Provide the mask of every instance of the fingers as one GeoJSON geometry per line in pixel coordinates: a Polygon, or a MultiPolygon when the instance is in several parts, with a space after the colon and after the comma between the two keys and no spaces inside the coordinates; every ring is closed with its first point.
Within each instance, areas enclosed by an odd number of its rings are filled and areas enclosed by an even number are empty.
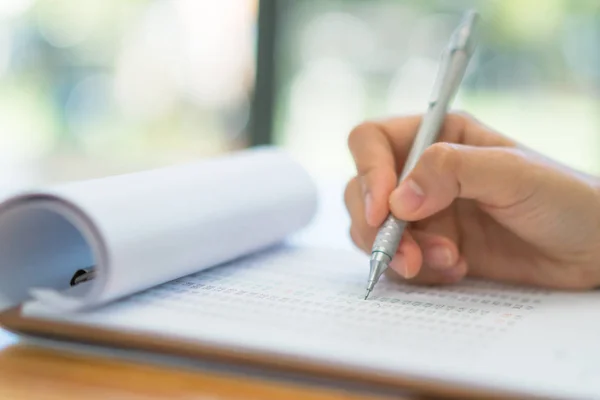
{"type": "MultiPolygon", "coordinates": [[[[370,226],[365,219],[365,204],[362,195],[362,189],[357,178],[351,180],[346,187],[344,195],[346,206],[352,222],[350,229],[350,236],[355,245],[366,253],[371,253],[371,248],[379,227],[370,226]]],[[[403,276],[408,277],[416,275],[421,267],[422,261],[421,251],[418,245],[412,237],[409,232],[405,232],[399,245],[395,255],[392,260],[395,269],[403,276]]]]}
{"type": "MultiPolygon", "coordinates": [[[[434,145],[426,153],[411,175],[415,179],[408,179],[397,189],[397,174],[402,168],[421,120],[421,116],[411,116],[377,123],[371,122],[360,125],[350,133],[348,144],[356,165],[357,175],[349,184],[346,191],[346,202],[352,221],[350,234],[354,243],[365,252],[370,252],[377,229],[391,210],[399,218],[418,222],[417,226],[420,233],[411,234],[408,229],[390,266],[403,277],[429,282],[437,281],[444,282],[462,277],[466,271],[466,262],[459,257],[458,244],[460,239],[455,224],[447,222],[453,218],[443,218],[443,211],[455,198],[470,192],[461,193],[462,178],[460,164],[454,160],[461,157],[445,156],[444,145],[434,145]],[[447,173],[443,171],[448,165],[454,173],[454,180],[445,180],[447,173]],[[429,169],[438,174],[432,178],[429,169]],[[427,218],[437,213],[436,218],[427,218]]],[[[474,146],[515,146],[513,142],[492,131],[468,116],[452,113],[446,118],[439,136],[439,141],[470,144],[474,146]]]]}
{"type": "Polygon", "coordinates": [[[401,281],[413,283],[418,284],[447,284],[454,283],[464,278],[467,272],[467,264],[465,259],[459,253],[457,246],[449,239],[437,234],[420,231],[412,231],[411,234],[421,250],[422,256],[422,264],[418,270],[410,270],[408,276],[403,274],[396,268],[394,264],[390,264],[390,269],[394,272],[388,272],[388,276],[393,275],[397,275],[401,281]]]}
{"type": "MultiPolygon", "coordinates": [[[[421,116],[409,116],[381,122],[366,122],[356,127],[350,134],[348,140],[348,145],[355,162],[363,200],[365,205],[365,219],[370,226],[379,226],[389,212],[388,200],[390,195],[397,185],[397,179],[398,173],[402,168],[421,120],[421,116]]],[[[515,146],[513,142],[492,131],[471,117],[463,114],[451,114],[446,117],[439,136],[440,141],[455,143],[464,143],[476,146],[515,146]]]]}
{"type": "Polygon", "coordinates": [[[411,224],[416,239],[425,253],[424,258],[425,264],[432,266],[434,269],[439,268],[443,269],[451,266],[456,263],[458,254],[458,245],[460,242],[460,237],[454,208],[450,207],[439,212],[431,217],[415,222],[411,224]],[[442,238],[437,241],[429,238],[442,238]]]}
{"type": "MultiPolygon", "coordinates": [[[[512,140],[495,131],[482,123],[467,113],[455,112],[448,114],[445,118],[439,133],[438,142],[444,142],[462,144],[478,147],[515,147],[516,143],[512,140]]],[[[412,142],[422,119],[420,115],[391,119],[382,122],[378,125],[391,142],[393,150],[399,165],[403,163],[409,153],[412,142]]]]}
{"type": "Polygon", "coordinates": [[[392,194],[390,198],[391,211],[399,218],[411,221],[426,218],[446,208],[457,198],[476,200],[482,206],[492,208],[508,208],[525,200],[531,195],[534,188],[527,170],[527,164],[523,156],[516,149],[499,147],[489,148],[443,143],[436,143],[425,151],[413,170],[392,194]]]}
{"type": "MultiPolygon", "coordinates": [[[[366,221],[364,211],[365,207],[362,195],[362,190],[358,181],[359,178],[353,178],[346,187],[345,196],[345,202],[352,221],[350,231],[350,235],[353,241],[359,248],[369,254],[379,227],[370,226],[366,221]]],[[[407,278],[415,276],[419,271],[422,265],[422,255],[420,247],[408,231],[406,231],[403,236],[396,253],[392,260],[391,265],[398,273],[407,278]]]]}
{"type": "Polygon", "coordinates": [[[403,234],[396,253],[392,259],[389,266],[392,269],[401,276],[407,279],[410,279],[418,275],[422,268],[423,264],[423,258],[421,248],[412,235],[410,231],[406,230],[403,234]]]}
{"type": "Polygon", "coordinates": [[[389,212],[387,199],[397,183],[396,164],[391,144],[379,126],[373,123],[366,123],[354,129],[349,136],[348,144],[357,168],[357,180],[360,186],[360,192],[356,195],[361,197],[364,207],[365,222],[373,227],[379,226],[389,212]]]}
{"type": "Polygon", "coordinates": [[[358,177],[355,177],[347,184],[344,196],[346,207],[351,219],[350,236],[357,247],[366,252],[370,252],[372,243],[377,232],[377,228],[368,224],[366,220],[365,201],[362,188],[358,177]]]}
{"type": "Polygon", "coordinates": [[[462,256],[456,264],[456,267],[446,273],[426,267],[424,267],[420,270],[419,274],[409,280],[407,280],[399,274],[394,269],[390,268],[385,271],[385,275],[389,278],[400,283],[407,283],[419,285],[437,285],[452,284],[460,281],[466,276],[468,271],[467,264],[464,258],[462,256]]]}
{"type": "MultiPolygon", "coordinates": [[[[467,266],[458,265],[460,259],[457,244],[450,238],[455,229],[446,224],[447,220],[441,214],[436,221],[430,221],[422,225],[427,231],[405,231],[396,253],[389,268],[404,279],[413,279],[417,282],[426,283],[440,283],[453,282],[463,277],[467,266]]],[[[364,202],[361,196],[362,190],[357,178],[353,178],[346,187],[345,196],[346,206],[351,217],[352,223],[350,230],[350,235],[354,243],[363,251],[369,254],[378,229],[367,224],[364,215],[364,202]]]]}

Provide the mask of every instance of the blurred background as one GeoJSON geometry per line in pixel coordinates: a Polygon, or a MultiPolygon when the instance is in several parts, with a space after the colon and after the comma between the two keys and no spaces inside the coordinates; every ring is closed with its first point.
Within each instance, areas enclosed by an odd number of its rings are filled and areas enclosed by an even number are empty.
{"type": "Polygon", "coordinates": [[[238,0],[0,0],[0,185],[84,179],[180,163],[260,144],[274,143],[289,149],[311,172],[322,178],[345,179],[355,172],[345,144],[350,129],[363,120],[425,111],[440,54],[465,9],[476,8],[482,15],[480,44],[453,108],[465,110],[504,133],[559,160],[584,171],[600,174],[600,1],[596,0],[238,0]]]}

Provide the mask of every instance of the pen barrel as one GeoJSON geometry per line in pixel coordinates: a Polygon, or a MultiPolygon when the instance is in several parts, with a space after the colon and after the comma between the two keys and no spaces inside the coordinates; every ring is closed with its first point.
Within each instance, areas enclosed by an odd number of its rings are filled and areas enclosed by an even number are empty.
{"type": "Polygon", "coordinates": [[[404,221],[399,220],[390,214],[382,225],[375,239],[372,249],[372,253],[379,252],[384,253],[392,259],[397,250],[404,230],[407,223],[404,221]]]}
{"type": "Polygon", "coordinates": [[[443,103],[437,102],[430,104],[428,111],[424,116],[414,140],[399,178],[398,183],[402,182],[410,173],[414,169],[423,153],[433,144],[435,143],[438,137],[446,115],[446,108],[443,103]]]}
{"type": "Polygon", "coordinates": [[[468,55],[463,51],[457,51],[452,54],[449,60],[440,84],[437,84],[436,94],[429,104],[427,111],[424,115],[399,178],[398,183],[402,181],[407,177],[417,164],[422,154],[433,144],[438,140],[443,124],[448,112],[449,107],[463,78],[468,62],[468,55]]]}
{"type": "MultiPolygon", "coordinates": [[[[427,111],[422,120],[401,173],[398,180],[399,184],[409,175],[417,164],[422,154],[437,140],[450,104],[464,76],[474,45],[471,32],[476,19],[476,14],[469,14],[466,20],[456,32],[451,41],[448,51],[444,53],[442,63],[427,111]]],[[[379,230],[372,247],[372,261],[374,254],[380,257],[383,253],[391,260],[396,253],[406,226],[408,222],[397,219],[390,213],[379,230]]]]}
{"type": "MultiPolygon", "coordinates": [[[[423,152],[437,140],[448,110],[448,105],[452,100],[457,88],[461,81],[469,58],[464,51],[457,51],[451,57],[446,70],[447,75],[440,85],[435,100],[430,103],[427,112],[424,116],[409,153],[402,172],[399,177],[399,184],[407,177],[417,164],[423,152]]],[[[397,250],[407,223],[396,218],[390,213],[378,232],[372,247],[372,253],[382,252],[392,259],[397,250]]]]}

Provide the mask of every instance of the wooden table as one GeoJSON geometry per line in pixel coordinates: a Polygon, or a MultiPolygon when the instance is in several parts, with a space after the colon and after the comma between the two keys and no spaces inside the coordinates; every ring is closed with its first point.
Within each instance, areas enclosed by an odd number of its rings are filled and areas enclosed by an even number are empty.
{"type": "Polygon", "coordinates": [[[201,371],[102,357],[97,357],[75,352],[69,353],[21,342],[15,337],[0,329],[0,398],[4,400],[39,399],[61,400],[78,399],[121,399],[132,400],[143,399],[232,400],[251,399],[358,400],[392,398],[409,399],[406,397],[375,395],[320,385],[307,385],[289,381],[268,379],[258,376],[238,375],[207,370],[201,371]]]}

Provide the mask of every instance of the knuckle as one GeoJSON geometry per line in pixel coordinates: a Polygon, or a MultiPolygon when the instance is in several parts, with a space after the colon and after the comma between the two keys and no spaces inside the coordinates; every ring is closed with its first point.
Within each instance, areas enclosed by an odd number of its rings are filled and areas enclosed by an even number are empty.
{"type": "Polygon", "coordinates": [[[444,142],[438,142],[440,143],[435,143],[424,152],[422,159],[426,162],[436,171],[440,173],[444,171],[453,171],[457,169],[460,157],[456,145],[444,142]]]}
{"type": "Polygon", "coordinates": [[[507,156],[507,160],[515,163],[523,163],[528,159],[529,155],[523,150],[518,148],[510,147],[495,149],[506,158],[507,156]]]}
{"type": "Polygon", "coordinates": [[[473,122],[475,121],[475,117],[470,113],[466,111],[462,110],[457,110],[449,113],[448,112],[447,118],[449,121],[459,123],[473,122]]]}
{"type": "Polygon", "coordinates": [[[368,135],[372,135],[373,131],[378,129],[377,124],[371,121],[366,121],[353,128],[348,136],[348,147],[351,149],[355,148],[363,141],[363,137],[368,135]]]}
{"type": "Polygon", "coordinates": [[[464,142],[466,133],[468,131],[473,127],[477,125],[480,125],[477,121],[475,117],[468,113],[463,111],[455,111],[448,114],[445,119],[444,124],[444,129],[449,137],[451,137],[453,141],[460,143],[464,142]]]}

